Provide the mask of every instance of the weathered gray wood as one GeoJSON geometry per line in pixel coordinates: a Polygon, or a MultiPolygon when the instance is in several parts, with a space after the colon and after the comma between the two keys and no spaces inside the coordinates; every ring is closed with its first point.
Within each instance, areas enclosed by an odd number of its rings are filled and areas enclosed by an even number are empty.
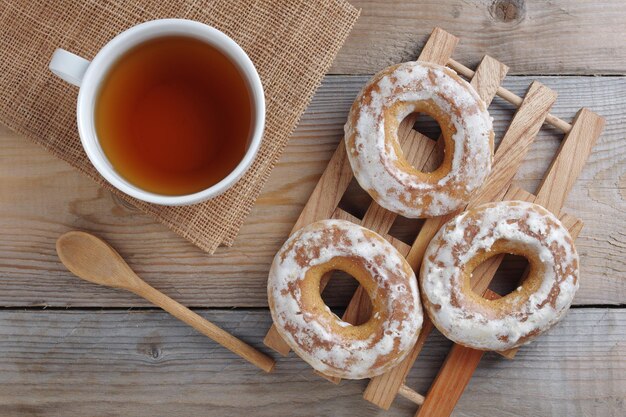
{"type": "MultiPolygon", "coordinates": [[[[137,306],[146,304],[129,294],[90,285],[72,277],[59,262],[54,252],[54,241],[62,233],[72,228],[85,229],[109,240],[146,281],[185,304],[192,306],[266,306],[266,277],[273,255],[284,241],[342,135],[342,126],[353,99],[368,76],[330,76],[325,80],[232,248],[222,248],[213,256],[207,255],[142,214],[120,204],[86,178],[26,140],[0,127],[0,306],[46,305],[63,306],[137,306]]],[[[585,220],[585,227],[577,243],[582,259],[582,285],[576,299],[577,304],[618,304],[626,301],[626,280],[622,277],[626,266],[626,213],[625,209],[626,188],[626,77],[539,77],[540,81],[560,92],[553,113],[564,118],[570,117],[583,105],[607,117],[606,129],[567,201],[566,211],[585,220]]],[[[543,128],[519,174],[519,182],[530,191],[537,186],[559,144],[560,136],[553,129],[543,128]]],[[[499,138],[512,114],[511,106],[496,98],[491,108],[499,138]]],[[[520,95],[533,77],[509,77],[503,84],[520,95]]],[[[345,305],[351,291],[342,285],[326,299],[333,305],[345,305]]],[[[392,229],[393,233],[411,235],[417,223],[413,221],[392,229]]]]}
{"type": "MultiPolygon", "coordinates": [[[[360,397],[365,381],[345,381],[336,386],[312,374],[307,365],[295,356],[280,359],[273,374],[265,374],[164,313],[151,311],[4,311],[0,312],[0,408],[2,416],[89,416],[145,415],[218,416],[304,416],[321,415],[344,416],[405,416],[414,414],[415,406],[400,397],[388,412],[380,411],[360,397]]],[[[622,416],[626,386],[626,310],[585,308],[571,311],[563,322],[532,345],[522,348],[514,362],[493,354],[486,355],[457,408],[455,416],[622,416]]],[[[270,320],[268,311],[204,311],[200,313],[258,347],[270,320]]],[[[407,385],[419,392],[425,392],[450,345],[441,335],[433,333],[407,380],[407,385]]]]}
{"type": "Polygon", "coordinates": [[[360,17],[337,58],[331,71],[337,74],[367,74],[376,72],[391,64],[413,59],[421,49],[433,27],[438,26],[461,38],[453,57],[458,61],[476,66],[485,53],[497,58],[511,67],[510,74],[589,74],[626,73],[626,55],[622,53],[626,43],[623,28],[626,17],[626,4],[621,0],[464,0],[407,1],[399,0],[352,0],[352,4],[363,9],[360,17]]]}

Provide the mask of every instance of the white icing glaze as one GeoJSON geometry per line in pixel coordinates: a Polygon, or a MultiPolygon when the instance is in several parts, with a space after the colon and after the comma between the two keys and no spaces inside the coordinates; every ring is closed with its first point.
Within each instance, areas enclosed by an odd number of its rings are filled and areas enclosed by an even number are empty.
{"type": "Polygon", "coordinates": [[[429,245],[425,254],[421,272],[420,281],[424,300],[430,303],[428,310],[436,326],[452,340],[463,345],[484,350],[506,350],[526,343],[558,322],[569,308],[578,287],[578,255],[567,230],[554,215],[538,205],[520,201],[487,204],[457,216],[441,228],[429,245]],[[461,291],[464,268],[467,262],[481,252],[489,251],[495,242],[505,240],[514,245],[519,245],[536,253],[546,271],[539,288],[525,299],[521,296],[522,286],[507,296],[511,306],[521,304],[513,311],[504,310],[495,318],[488,318],[479,312],[466,308],[471,302],[467,294],[461,291]]]}
{"type": "MultiPolygon", "coordinates": [[[[423,320],[416,278],[410,267],[394,247],[377,234],[350,222],[339,220],[326,220],[309,225],[293,234],[275,256],[268,279],[268,296],[273,320],[280,334],[297,354],[317,370],[328,375],[352,379],[358,379],[375,376],[389,370],[403,359],[416,342],[423,320]],[[311,267],[327,263],[337,257],[348,257],[362,263],[378,289],[388,294],[382,302],[386,311],[386,319],[376,331],[361,338],[349,338],[337,333],[330,322],[337,324],[339,329],[354,327],[333,315],[331,320],[326,320],[308,311],[302,303],[302,295],[298,285],[305,279],[305,275],[311,267]],[[398,320],[399,315],[406,319],[398,320]]],[[[375,311],[373,319],[378,320],[382,315],[375,311]]]]}
{"type": "Polygon", "coordinates": [[[409,218],[441,216],[458,209],[469,199],[469,195],[482,184],[491,169],[492,157],[491,141],[492,122],[485,105],[473,88],[448,68],[426,62],[407,62],[383,71],[372,78],[356,99],[345,127],[346,143],[350,163],[359,184],[373,196],[380,206],[409,218]],[[451,169],[447,174],[435,183],[430,183],[400,168],[397,163],[405,157],[397,154],[390,141],[398,141],[397,132],[393,132],[393,139],[385,136],[385,114],[390,107],[399,103],[408,103],[397,115],[398,124],[416,109],[412,102],[432,100],[445,113],[449,115],[456,131],[450,139],[455,143],[451,169]],[[450,189],[456,190],[456,197],[451,196],[450,189]]]}

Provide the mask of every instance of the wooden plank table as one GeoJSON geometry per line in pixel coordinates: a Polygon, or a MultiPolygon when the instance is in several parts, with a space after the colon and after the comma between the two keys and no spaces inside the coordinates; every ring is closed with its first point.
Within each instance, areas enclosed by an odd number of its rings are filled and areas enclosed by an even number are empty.
{"type": "MultiPolygon", "coordinates": [[[[146,281],[258,347],[270,323],[265,287],[268,268],[274,253],[284,241],[342,135],[343,123],[356,93],[373,72],[416,55],[435,24],[462,38],[454,58],[471,66],[487,53],[512,66],[509,74],[526,74],[507,77],[503,86],[518,94],[535,78],[560,94],[552,113],[568,120],[578,108],[586,106],[607,118],[606,128],[564,207],[567,212],[581,218],[586,225],[576,243],[582,258],[581,287],[572,310],[561,324],[532,345],[522,348],[513,362],[487,353],[454,413],[461,416],[504,415],[585,415],[622,416],[626,407],[626,159],[626,28],[626,6],[622,1],[558,0],[549,1],[497,0],[391,2],[374,0],[353,2],[363,8],[361,18],[314,99],[232,248],[222,248],[210,257],[102,189],[41,149],[0,125],[0,411],[1,416],[26,415],[233,415],[413,415],[416,406],[401,398],[385,413],[361,398],[366,381],[345,381],[337,387],[312,374],[308,366],[294,356],[279,361],[275,373],[267,376],[170,317],[129,294],[90,285],[71,276],[59,262],[53,249],[56,238],[68,229],[85,229],[107,239],[146,281]]],[[[515,182],[533,192],[560,142],[558,132],[542,128],[515,182]]],[[[436,333],[409,375],[406,383],[422,393],[430,385],[451,344],[436,333]]],[[[325,299],[334,310],[345,306],[355,287],[353,281],[346,279],[331,283],[325,299]]],[[[498,139],[512,116],[513,108],[498,98],[491,107],[498,139]]],[[[419,221],[397,221],[391,233],[408,242],[414,237],[419,221]]],[[[356,192],[349,209],[357,212],[365,206],[356,192]]],[[[502,276],[516,263],[504,264],[502,276]]]]}

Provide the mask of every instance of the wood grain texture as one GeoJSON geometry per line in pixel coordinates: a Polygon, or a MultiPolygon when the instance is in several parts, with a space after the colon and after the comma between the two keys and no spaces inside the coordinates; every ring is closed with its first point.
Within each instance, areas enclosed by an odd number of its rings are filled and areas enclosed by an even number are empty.
{"type": "Polygon", "coordinates": [[[488,107],[496,96],[496,94],[509,70],[508,66],[487,55],[485,55],[471,77],[471,81],[470,82],[480,97],[488,107]]]}
{"type": "Polygon", "coordinates": [[[554,212],[558,213],[562,208],[572,187],[575,183],[603,129],[606,121],[601,117],[584,108],[578,112],[572,125],[572,129],[566,136],[540,185],[535,202],[554,212]]]}
{"type": "MultiPolygon", "coordinates": [[[[344,381],[338,387],[312,374],[308,365],[293,355],[280,361],[273,374],[266,374],[238,360],[236,356],[164,313],[151,311],[0,311],[0,407],[3,417],[52,416],[182,415],[187,416],[312,416],[408,416],[415,412],[417,406],[400,397],[386,413],[360,398],[366,381],[344,381]]],[[[528,417],[589,415],[612,417],[621,416],[626,388],[626,310],[585,308],[570,311],[563,322],[533,344],[523,348],[514,362],[491,353],[485,355],[455,412],[457,417],[520,415],[528,417]]],[[[201,315],[259,348],[261,339],[270,322],[268,310],[198,311],[201,315]]],[[[434,331],[407,380],[407,387],[425,393],[451,345],[446,339],[434,331]]]]}
{"type": "MultiPolygon", "coordinates": [[[[233,248],[220,250],[213,256],[208,256],[142,214],[121,204],[64,163],[57,160],[38,147],[0,127],[0,292],[0,306],[48,305],[57,306],[145,306],[149,304],[122,292],[102,288],[78,281],[65,270],[54,253],[54,242],[59,235],[71,229],[84,229],[106,239],[119,251],[139,275],[156,288],[189,306],[266,306],[266,277],[273,256],[288,235],[343,134],[343,124],[352,101],[368,76],[330,76],[325,80],[247,221],[233,248]]],[[[626,212],[624,208],[626,201],[626,77],[540,77],[539,81],[558,92],[559,96],[551,111],[568,120],[584,105],[608,118],[606,128],[565,204],[565,211],[582,219],[586,224],[576,244],[581,258],[581,288],[575,300],[575,304],[620,304],[626,301],[626,282],[622,274],[626,267],[626,212]]],[[[562,135],[544,127],[533,144],[516,178],[516,182],[529,191],[535,191],[561,142],[562,135]]],[[[496,141],[502,137],[503,127],[512,117],[512,107],[496,97],[490,110],[495,120],[496,141]]],[[[534,77],[509,77],[503,85],[521,95],[534,77]]],[[[354,288],[346,286],[328,297],[330,305],[346,305],[354,288]]],[[[395,231],[409,242],[416,231],[405,227],[395,231]]]]}
{"type": "MultiPolygon", "coordinates": [[[[451,57],[459,41],[459,38],[450,33],[443,30],[439,27],[434,27],[423,48],[421,48],[419,55],[416,54],[418,60],[430,62],[440,65],[445,65],[451,57]]],[[[400,63],[404,61],[396,61],[400,63]]]]}
{"type": "MultiPolygon", "coordinates": [[[[438,373],[428,391],[423,402],[415,415],[417,417],[449,417],[455,408],[459,400],[463,394],[482,358],[486,352],[470,348],[456,344],[453,345],[438,373]]],[[[487,290],[482,294],[485,299],[493,300],[501,297],[492,291],[487,290]]]]}
{"type": "Polygon", "coordinates": [[[474,68],[486,53],[511,66],[513,74],[626,74],[626,55],[622,53],[626,43],[623,33],[623,24],[626,19],[626,6],[622,0],[464,0],[428,0],[424,1],[380,0],[352,0],[352,5],[362,8],[361,15],[340,52],[331,70],[335,74],[372,74],[391,64],[413,59],[422,48],[432,28],[439,26],[462,39],[453,58],[474,68]]]}
{"type": "Polygon", "coordinates": [[[485,352],[454,344],[451,350],[427,394],[423,403],[415,415],[417,417],[447,417],[451,415],[459,400],[467,386],[472,376],[474,371],[478,366],[485,352]]]}

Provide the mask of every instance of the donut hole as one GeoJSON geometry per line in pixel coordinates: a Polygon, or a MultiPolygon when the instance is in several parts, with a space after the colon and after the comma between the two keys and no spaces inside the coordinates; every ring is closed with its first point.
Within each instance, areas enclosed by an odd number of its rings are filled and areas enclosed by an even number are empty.
{"type": "Polygon", "coordinates": [[[372,302],[368,294],[364,291],[359,291],[360,296],[359,301],[360,304],[358,317],[352,317],[349,323],[342,320],[346,308],[359,286],[358,280],[347,272],[339,269],[335,269],[325,273],[328,278],[328,282],[323,291],[320,291],[320,295],[325,305],[343,322],[353,326],[357,326],[366,323],[371,318],[372,308],[372,302]]]}
{"type": "Polygon", "coordinates": [[[339,208],[350,214],[358,219],[362,219],[372,201],[372,197],[359,185],[357,179],[353,178],[342,197],[338,205],[339,208]]]}
{"type": "Polygon", "coordinates": [[[424,173],[432,173],[442,166],[444,158],[444,142],[442,136],[442,130],[439,122],[428,113],[415,111],[404,118],[399,127],[399,132],[410,132],[403,137],[400,133],[398,137],[402,151],[408,162],[417,170],[424,173]],[[420,152],[417,152],[413,158],[409,158],[413,147],[419,147],[420,152]]]}
{"type": "Polygon", "coordinates": [[[518,289],[523,282],[527,275],[530,265],[528,259],[523,256],[511,254],[504,254],[503,259],[495,275],[488,288],[492,291],[502,296],[509,294],[518,289]]]}
{"type": "Polygon", "coordinates": [[[413,219],[404,217],[399,215],[395,219],[388,233],[388,234],[401,241],[409,245],[414,243],[426,220],[425,218],[419,218],[413,219]]]}
{"type": "Polygon", "coordinates": [[[431,99],[420,100],[398,101],[390,106],[388,111],[384,113],[385,121],[385,134],[390,145],[394,147],[398,157],[394,163],[403,171],[414,176],[421,181],[433,184],[437,182],[448,174],[452,168],[452,157],[454,153],[454,142],[452,138],[456,131],[450,115],[431,99]],[[442,138],[434,141],[430,136],[442,138]]]}
{"type": "Polygon", "coordinates": [[[410,124],[412,118],[413,120],[413,124],[412,129],[433,140],[437,141],[441,135],[442,132],[439,123],[430,115],[426,113],[420,112],[415,112],[405,118],[410,124]]]}
{"type": "Polygon", "coordinates": [[[544,266],[534,249],[518,242],[514,243],[502,239],[495,242],[490,249],[475,256],[466,263],[464,289],[467,294],[472,294],[475,301],[491,308],[509,311],[524,303],[531,294],[539,289],[544,273],[544,266]],[[496,273],[488,288],[502,296],[500,298],[492,299],[486,297],[481,293],[474,291],[473,284],[479,281],[488,273],[493,270],[494,263],[507,260],[507,264],[500,263],[497,271],[510,271],[511,262],[515,263],[515,270],[517,275],[507,275],[506,286],[501,289],[501,283],[494,284],[496,273]],[[492,285],[497,287],[497,291],[492,289],[492,285]],[[518,271],[517,266],[523,268],[518,271]]]}

